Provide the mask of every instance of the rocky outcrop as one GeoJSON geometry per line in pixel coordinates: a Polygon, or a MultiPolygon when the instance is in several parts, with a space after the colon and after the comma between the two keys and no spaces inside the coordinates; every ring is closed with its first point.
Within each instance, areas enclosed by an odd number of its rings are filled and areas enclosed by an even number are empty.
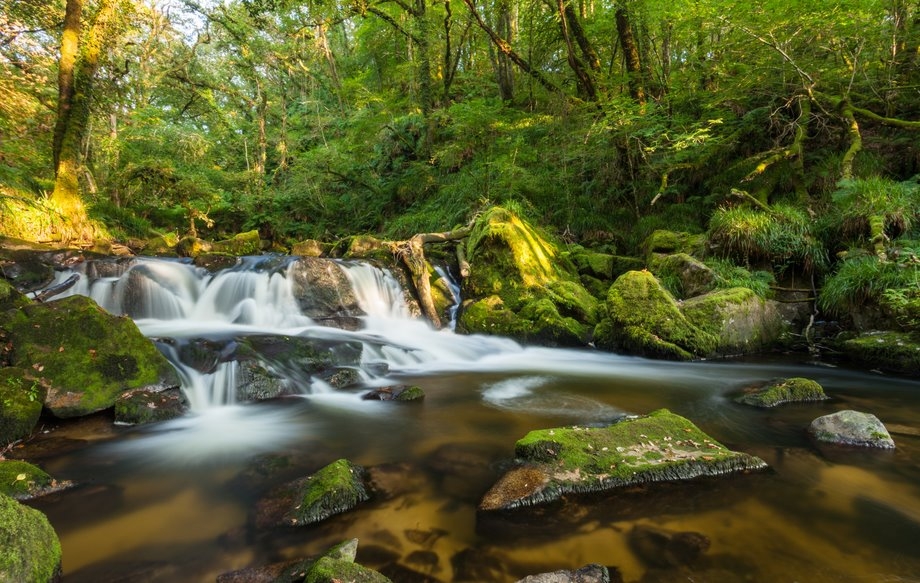
{"type": "Polygon", "coordinates": [[[493,207],[476,221],[467,242],[466,254],[473,266],[469,277],[464,280],[462,295],[465,299],[460,312],[458,331],[502,335],[526,341],[555,345],[582,345],[587,342],[596,320],[597,301],[581,283],[574,265],[566,258],[557,242],[503,207],[493,207]]]}
{"type": "Polygon", "coordinates": [[[797,377],[776,381],[763,387],[747,391],[735,400],[739,403],[764,408],[771,408],[785,403],[821,401],[828,398],[820,384],[810,379],[797,377]]]}
{"type": "Polygon", "coordinates": [[[326,325],[331,325],[347,329],[355,329],[359,327],[359,318],[365,315],[359,304],[358,299],[344,271],[334,260],[314,257],[300,257],[293,264],[289,272],[293,280],[294,293],[303,314],[326,325]]]}
{"type": "Polygon", "coordinates": [[[611,583],[611,578],[609,570],[605,566],[597,564],[590,564],[574,570],[560,570],[552,572],[528,576],[515,583],[611,583]]]}
{"type": "Polygon", "coordinates": [[[809,425],[808,432],[819,442],[840,445],[887,449],[895,449],[895,444],[884,424],[874,415],[850,410],[845,410],[832,414],[823,416],[816,419],[809,425]]]}
{"type": "Polygon", "coordinates": [[[516,443],[515,452],[518,464],[502,476],[480,501],[479,509],[484,511],[505,510],[549,502],[568,494],[599,492],[641,483],[685,480],[701,477],[763,469],[767,466],[761,459],[747,454],[732,451],[709,437],[688,420],[663,409],[644,417],[627,419],[603,428],[570,427],[532,431],[516,443]]]}
{"type": "Polygon", "coordinates": [[[59,539],[44,514],[21,504],[5,494],[0,494],[0,581],[45,583],[59,580],[61,572],[61,562],[62,554],[59,539]]]}

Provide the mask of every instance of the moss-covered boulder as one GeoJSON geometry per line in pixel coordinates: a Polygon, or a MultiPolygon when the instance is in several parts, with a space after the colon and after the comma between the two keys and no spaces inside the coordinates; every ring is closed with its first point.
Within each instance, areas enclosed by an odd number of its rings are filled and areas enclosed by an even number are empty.
{"type": "Polygon", "coordinates": [[[845,355],[854,361],[871,367],[893,372],[912,374],[920,374],[920,335],[913,333],[887,331],[869,333],[843,341],[840,346],[845,355]]]}
{"type": "Polygon", "coordinates": [[[92,300],[83,296],[71,296],[53,302],[32,304],[20,310],[6,326],[13,344],[13,365],[29,371],[45,390],[44,404],[54,415],[63,418],[85,415],[111,407],[124,391],[136,388],[178,386],[178,377],[170,364],[149,339],[143,336],[130,318],[113,316],[104,311],[92,300]]]}
{"type": "Polygon", "coordinates": [[[30,300],[25,295],[20,292],[12,285],[0,276],[0,313],[21,308],[29,304],[30,300]]]}
{"type": "Polygon", "coordinates": [[[331,516],[345,512],[370,498],[366,481],[366,472],[364,468],[344,459],[340,459],[320,469],[312,475],[284,485],[259,502],[256,511],[256,523],[260,528],[276,525],[301,526],[319,522],[331,516]]]}
{"type": "Polygon", "coordinates": [[[762,298],[749,288],[735,287],[714,291],[683,301],[680,308],[686,319],[703,332],[716,338],[715,348],[707,356],[726,356],[757,352],[784,342],[792,328],[792,323],[786,319],[777,302],[762,298]]]}
{"type": "Polygon", "coordinates": [[[145,243],[139,252],[144,255],[160,256],[167,255],[175,255],[175,248],[179,241],[179,237],[174,233],[166,233],[166,234],[152,238],[145,243]]]}
{"type": "Polygon", "coordinates": [[[222,253],[237,256],[256,255],[262,252],[262,243],[257,230],[252,230],[244,233],[240,233],[228,239],[214,242],[211,245],[210,251],[217,253],[222,253]]]}
{"type": "Polygon", "coordinates": [[[718,277],[715,271],[699,260],[685,253],[676,253],[668,255],[656,255],[649,259],[649,268],[660,281],[672,280],[674,292],[683,298],[691,298],[711,291],[717,287],[718,277]]]}
{"type": "Polygon", "coordinates": [[[470,277],[464,279],[462,296],[467,299],[462,307],[457,330],[467,333],[482,333],[503,335],[527,341],[561,345],[582,345],[587,342],[597,318],[597,300],[581,283],[576,268],[558,242],[502,207],[493,207],[483,214],[474,224],[467,242],[467,256],[473,266],[470,277]]]}
{"type": "Polygon", "coordinates": [[[799,377],[778,380],[760,388],[748,391],[735,400],[739,403],[764,408],[771,408],[785,403],[821,401],[828,398],[820,384],[813,380],[799,377]]]}
{"type": "Polygon", "coordinates": [[[291,248],[291,254],[294,255],[309,257],[320,257],[324,255],[330,250],[331,246],[329,245],[313,239],[302,240],[304,241],[295,242],[291,248]]]}
{"type": "Polygon", "coordinates": [[[519,464],[508,472],[485,494],[478,508],[485,511],[504,510],[550,502],[568,494],[600,492],[641,483],[685,480],[706,476],[712,476],[763,469],[767,464],[760,459],[747,454],[731,451],[705,434],[687,419],[662,409],[643,417],[627,419],[603,428],[568,427],[532,431],[516,443],[515,452],[519,464]]]}
{"type": "Polygon", "coordinates": [[[895,449],[895,444],[884,424],[874,415],[850,410],[845,410],[817,418],[809,425],[808,432],[817,441],[829,444],[887,449],[895,449]]]}
{"type": "Polygon", "coordinates": [[[30,371],[15,367],[0,368],[0,447],[29,436],[32,432],[39,420],[46,391],[44,387],[33,377],[30,371]]]}
{"type": "Polygon", "coordinates": [[[664,230],[656,230],[642,243],[642,249],[646,256],[653,254],[669,254],[682,253],[695,256],[701,256],[705,253],[707,245],[707,238],[705,234],[697,234],[664,230]]]}
{"type": "Polygon", "coordinates": [[[414,401],[418,402],[425,398],[424,391],[419,387],[415,385],[396,385],[376,388],[361,397],[365,400],[394,401],[409,402],[414,401]]]}
{"type": "Polygon", "coordinates": [[[59,580],[61,572],[61,563],[62,553],[59,539],[44,514],[39,511],[23,505],[5,494],[0,494],[0,581],[11,582],[45,583],[59,580]]]}
{"type": "Polygon", "coordinates": [[[248,568],[219,575],[216,583],[251,583],[255,582],[276,583],[308,582],[319,583],[389,583],[390,580],[378,572],[355,563],[359,539],[351,539],[335,546],[320,555],[304,559],[292,560],[265,566],[248,568]]]}
{"type": "Polygon", "coordinates": [[[606,303],[607,317],[595,330],[595,343],[602,348],[618,350],[650,357],[680,360],[686,360],[711,354],[716,348],[718,340],[715,335],[698,328],[684,315],[675,299],[649,271],[629,271],[617,279],[609,290],[606,303]]]}
{"type": "MultiPolygon", "coordinates": [[[[62,480],[56,480],[39,467],[24,461],[16,460],[0,460],[0,494],[4,494],[18,500],[25,500],[41,496],[71,487],[73,482],[62,480]]],[[[1,576],[0,581],[4,581],[1,576]]]]}

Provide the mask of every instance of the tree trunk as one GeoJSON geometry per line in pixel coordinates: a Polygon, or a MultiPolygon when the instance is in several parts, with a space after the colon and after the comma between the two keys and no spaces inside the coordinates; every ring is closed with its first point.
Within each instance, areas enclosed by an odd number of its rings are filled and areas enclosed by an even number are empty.
{"type": "Polygon", "coordinates": [[[642,81],[643,74],[639,49],[631,25],[629,15],[625,7],[617,6],[615,13],[615,18],[620,45],[623,52],[630,94],[635,101],[642,105],[646,104],[646,96],[642,81]]]}
{"type": "MultiPolygon", "coordinates": [[[[512,63],[507,54],[500,51],[495,55],[495,68],[500,94],[502,100],[508,102],[512,101],[514,91],[512,63]]],[[[507,43],[511,44],[513,41],[513,33],[511,13],[509,3],[505,0],[501,0],[497,7],[498,13],[496,31],[507,43]]]]}
{"type": "Polygon", "coordinates": [[[82,0],[67,0],[61,42],[61,50],[59,62],[58,86],[59,92],[56,121],[53,138],[53,162],[56,172],[58,164],[65,131],[68,125],[73,106],[73,102],[76,91],[75,73],[77,59],[79,55],[79,44],[81,31],[82,5],[82,0]]]}
{"type": "Polygon", "coordinates": [[[580,28],[574,15],[574,11],[569,3],[565,0],[557,0],[557,12],[562,36],[566,46],[567,62],[575,74],[578,93],[581,98],[592,102],[597,100],[597,92],[592,75],[586,68],[584,64],[575,52],[573,38],[574,34],[572,21],[576,22],[575,27],[580,28]]]}

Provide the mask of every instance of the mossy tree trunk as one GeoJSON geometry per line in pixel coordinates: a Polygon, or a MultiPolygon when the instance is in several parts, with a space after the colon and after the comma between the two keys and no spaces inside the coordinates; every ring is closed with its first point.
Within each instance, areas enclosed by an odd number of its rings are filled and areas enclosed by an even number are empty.
{"type": "Polygon", "coordinates": [[[619,4],[615,11],[615,18],[619,42],[623,53],[630,94],[637,103],[644,105],[646,101],[646,95],[643,83],[643,71],[638,43],[633,32],[629,14],[625,6],[619,4]]]}

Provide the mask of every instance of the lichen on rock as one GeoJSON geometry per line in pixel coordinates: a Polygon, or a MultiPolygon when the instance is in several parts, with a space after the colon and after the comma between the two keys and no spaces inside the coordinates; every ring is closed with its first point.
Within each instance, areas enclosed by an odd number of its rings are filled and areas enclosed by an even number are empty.
{"type": "Polygon", "coordinates": [[[823,416],[813,420],[808,429],[809,434],[813,436],[817,441],[832,444],[887,449],[895,449],[895,444],[884,424],[874,415],[851,410],[844,410],[836,413],[823,416]]]}
{"type": "Polygon", "coordinates": [[[639,483],[683,480],[766,468],[766,463],[754,456],[732,451],[708,436],[688,420],[663,408],[644,417],[627,419],[603,428],[571,427],[532,431],[516,443],[515,450],[519,465],[506,473],[485,495],[478,508],[485,511],[502,510],[551,502],[567,494],[599,492],[639,483]]]}

